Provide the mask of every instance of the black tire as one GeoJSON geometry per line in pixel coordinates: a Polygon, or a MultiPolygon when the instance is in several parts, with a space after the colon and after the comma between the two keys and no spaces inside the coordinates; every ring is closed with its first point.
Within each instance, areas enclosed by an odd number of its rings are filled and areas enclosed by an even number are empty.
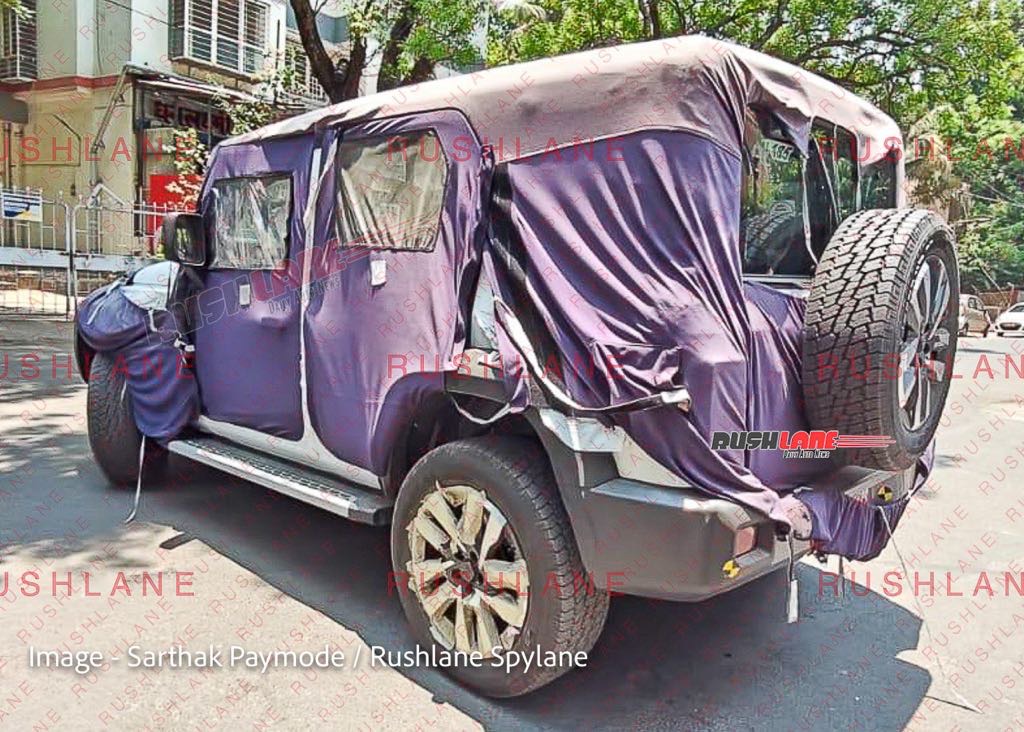
{"type": "MultiPolygon", "coordinates": [[[[586,577],[576,542],[546,456],[539,444],[523,437],[490,436],[448,443],[431,451],[417,462],[404,481],[395,507],[391,538],[392,557],[396,577],[402,577],[411,558],[408,531],[425,496],[439,484],[443,486],[468,485],[481,491],[503,513],[517,538],[528,570],[530,589],[525,621],[510,650],[519,651],[590,652],[603,629],[609,606],[609,596],[605,591],[579,586],[581,578],[586,577]]],[[[461,683],[491,697],[512,697],[532,692],[570,670],[571,666],[535,667],[526,672],[494,668],[486,658],[480,668],[461,667],[445,669],[461,683]]],[[[401,602],[417,643],[424,648],[445,648],[432,637],[429,620],[414,592],[399,580],[401,602]]]]}
{"type": "Polygon", "coordinates": [[[916,208],[861,211],[845,220],[835,232],[819,263],[808,300],[803,345],[803,379],[806,413],[813,428],[838,431],[842,434],[893,436],[890,446],[856,450],[840,450],[835,454],[841,462],[888,470],[906,469],[923,453],[935,433],[949,389],[958,336],[959,280],[953,233],[934,213],[916,208]],[[950,292],[944,312],[937,312],[935,332],[947,345],[932,352],[938,365],[924,392],[933,406],[918,423],[900,405],[900,379],[905,372],[898,357],[907,337],[912,333],[908,319],[911,296],[918,273],[927,265],[932,273],[944,268],[950,292]]]}
{"type": "Polygon", "coordinates": [[[773,205],[769,211],[753,216],[745,218],[744,225],[745,229],[742,240],[748,243],[745,253],[744,272],[753,274],[780,273],[775,270],[787,257],[789,243],[793,241],[798,230],[802,232],[802,219],[792,201],[780,201],[773,205]]]}
{"type": "MultiPolygon", "coordinates": [[[[131,397],[127,387],[123,364],[118,364],[110,354],[97,353],[91,362],[87,392],[87,423],[89,443],[94,456],[103,473],[113,485],[120,487],[134,487],[138,477],[139,458],[142,436],[134,420],[131,397]]],[[[145,467],[146,475],[156,478],[164,471],[167,453],[151,441],[147,441],[145,467]]]]}

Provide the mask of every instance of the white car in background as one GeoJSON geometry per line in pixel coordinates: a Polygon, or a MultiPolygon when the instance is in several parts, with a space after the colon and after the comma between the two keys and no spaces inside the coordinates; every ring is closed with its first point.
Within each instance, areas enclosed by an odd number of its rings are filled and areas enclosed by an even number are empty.
{"type": "Polygon", "coordinates": [[[959,335],[969,335],[971,331],[979,332],[983,337],[988,335],[990,325],[990,321],[983,304],[977,295],[961,294],[959,310],[959,335]]]}
{"type": "Polygon", "coordinates": [[[1024,333],[1024,303],[1019,303],[1010,307],[998,317],[995,323],[996,335],[1003,336],[1016,333],[1024,333]]]}

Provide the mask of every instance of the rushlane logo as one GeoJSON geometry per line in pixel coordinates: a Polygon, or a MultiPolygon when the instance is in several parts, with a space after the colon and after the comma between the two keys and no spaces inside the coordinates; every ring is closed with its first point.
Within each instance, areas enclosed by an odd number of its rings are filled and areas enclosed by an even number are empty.
{"type": "Polygon", "coordinates": [[[841,434],[835,430],[812,430],[808,431],[754,431],[712,432],[712,450],[782,450],[785,458],[809,458],[828,459],[833,451],[839,449],[868,449],[878,447],[886,447],[894,443],[894,437],[878,435],[851,435],[841,434]]]}

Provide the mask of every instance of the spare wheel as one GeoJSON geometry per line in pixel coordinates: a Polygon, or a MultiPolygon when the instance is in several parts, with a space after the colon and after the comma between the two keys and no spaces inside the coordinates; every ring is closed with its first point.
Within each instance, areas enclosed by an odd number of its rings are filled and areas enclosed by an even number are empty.
{"type": "Polygon", "coordinates": [[[803,384],[807,416],[815,429],[838,430],[841,435],[891,436],[890,445],[836,452],[843,463],[890,470],[908,468],[922,454],[934,436],[949,389],[957,343],[959,280],[953,233],[935,213],[918,209],[890,209],[861,211],[846,219],[834,233],[817,267],[807,305],[803,344],[803,384]]]}

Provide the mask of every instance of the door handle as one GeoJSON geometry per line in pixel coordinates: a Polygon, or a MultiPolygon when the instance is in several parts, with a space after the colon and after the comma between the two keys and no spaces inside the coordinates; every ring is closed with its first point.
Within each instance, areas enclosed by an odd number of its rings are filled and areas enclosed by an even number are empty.
{"type": "Polygon", "coordinates": [[[279,330],[282,330],[286,327],[287,323],[286,319],[282,318],[278,318],[271,315],[262,315],[259,319],[259,324],[262,326],[279,330]]]}

